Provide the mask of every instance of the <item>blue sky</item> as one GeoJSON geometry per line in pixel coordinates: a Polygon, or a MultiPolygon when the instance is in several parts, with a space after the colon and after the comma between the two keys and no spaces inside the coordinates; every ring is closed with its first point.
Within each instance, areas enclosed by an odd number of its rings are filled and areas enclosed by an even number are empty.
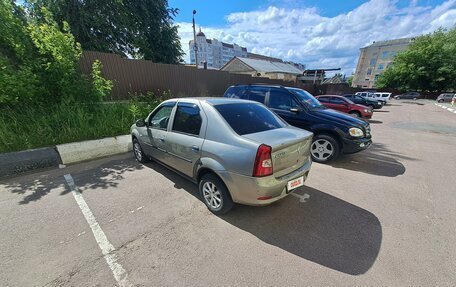
{"type": "Polygon", "coordinates": [[[285,0],[242,0],[220,1],[198,0],[169,0],[169,6],[181,9],[175,20],[179,28],[183,50],[188,53],[188,42],[192,37],[191,22],[193,9],[197,9],[196,20],[197,26],[201,28],[208,38],[214,38],[247,47],[249,51],[303,63],[310,68],[328,68],[339,67],[347,74],[351,74],[354,70],[360,48],[374,41],[413,36],[431,32],[440,27],[452,27],[456,22],[456,0],[373,0],[367,1],[353,0],[349,1],[285,0]]]}

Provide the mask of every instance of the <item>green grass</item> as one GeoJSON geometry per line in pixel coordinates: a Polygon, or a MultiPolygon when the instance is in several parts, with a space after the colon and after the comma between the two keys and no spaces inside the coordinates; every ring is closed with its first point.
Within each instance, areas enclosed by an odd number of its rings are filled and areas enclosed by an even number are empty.
{"type": "Polygon", "coordinates": [[[146,117],[153,107],[149,104],[145,105],[141,105],[129,103],[99,103],[95,104],[63,104],[53,107],[29,107],[1,108],[0,117],[0,153],[9,152],[42,147],[52,146],[59,144],[127,134],[131,125],[137,118],[146,117]]]}

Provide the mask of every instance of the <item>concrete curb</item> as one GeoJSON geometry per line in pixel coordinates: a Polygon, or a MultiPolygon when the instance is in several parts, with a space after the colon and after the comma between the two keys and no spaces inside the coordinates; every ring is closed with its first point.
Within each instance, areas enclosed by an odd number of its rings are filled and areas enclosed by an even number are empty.
{"type": "Polygon", "coordinates": [[[129,135],[120,136],[107,138],[96,140],[85,141],[59,145],[56,146],[57,150],[60,155],[63,164],[68,164],[80,162],[122,153],[125,153],[132,150],[131,136],[129,135]]]}
{"type": "Polygon", "coordinates": [[[456,115],[456,107],[448,107],[444,105],[438,103],[434,103],[434,105],[438,106],[452,113],[455,113],[456,115]]]}
{"type": "Polygon", "coordinates": [[[51,167],[56,167],[60,164],[70,164],[99,158],[128,152],[132,150],[131,135],[124,135],[122,136],[112,137],[94,140],[57,145],[56,147],[51,147],[1,154],[0,155],[0,178],[8,176],[17,175],[28,171],[51,167]]]}
{"type": "Polygon", "coordinates": [[[56,167],[61,163],[61,159],[58,153],[55,148],[41,148],[37,149],[29,150],[24,151],[14,152],[4,154],[0,154],[0,177],[15,175],[26,172],[32,170],[51,167],[56,167]]]}

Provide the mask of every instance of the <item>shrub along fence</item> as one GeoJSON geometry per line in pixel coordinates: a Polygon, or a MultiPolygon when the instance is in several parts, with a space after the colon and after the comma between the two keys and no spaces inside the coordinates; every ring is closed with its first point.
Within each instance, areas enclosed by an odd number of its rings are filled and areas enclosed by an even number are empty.
{"type": "Polygon", "coordinates": [[[102,71],[105,78],[113,81],[114,85],[110,97],[111,100],[128,100],[131,93],[145,93],[151,91],[158,95],[162,94],[165,91],[169,91],[175,96],[181,97],[186,96],[222,96],[226,89],[231,85],[261,83],[292,86],[306,89],[312,93],[316,92],[316,86],[312,84],[308,85],[292,82],[259,77],[251,77],[250,75],[234,74],[222,71],[210,70],[196,69],[190,66],[162,64],[144,60],[125,59],[115,54],[85,51],[80,62],[80,67],[82,72],[86,74],[90,73],[93,62],[98,59],[102,62],[103,67],[102,71]]]}

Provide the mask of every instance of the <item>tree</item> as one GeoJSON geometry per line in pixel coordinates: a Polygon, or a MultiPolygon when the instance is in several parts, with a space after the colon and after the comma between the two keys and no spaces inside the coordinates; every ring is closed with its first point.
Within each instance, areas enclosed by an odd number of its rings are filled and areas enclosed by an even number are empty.
{"type": "Polygon", "coordinates": [[[168,8],[168,0],[87,0],[83,1],[75,0],[27,0],[26,6],[34,17],[41,17],[40,7],[45,6],[53,13],[58,23],[65,21],[69,24],[76,39],[81,45],[83,50],[88,50],[117,53],[125,57],[134,57],[164,63],[181,63],[183,54],[177,30],[177,26],[173,25],[173,18],[179,10],[168,8]]]}
{"type": "Polygon", "coordinates": [[[351,87],[353,82],[354,75],[352,75],[348,77],[347,80],[348,85],[351,87]]]}
{"type": "Polygon", "coordinates": [[[0,0],[0,105],[14,106],[19,104],[30,105],[37,105],[41,104],[48,106],[70,100],[89,101],[98,101],[108,93],[112,87],[112,83],[103,79],[101,73],[101,63],[94,64],[92,79],[80,74],[77,69],[77,65],[82,53],[81,47],[75,40],[67,23],[63,21],[61,29],[53,17],[52,13],[44,7],[40,7],[40,11],[34,11],[38,17],[29,17],[22,7],[10,0],[0,0]]]}
{"type": "Polygon", "coordinates": [[[456,90],[456,26],[449,31],[440,29],[431,34],[421,36],[416,38],[406,51],[401,52],[397,54],[392,63],[379,78],[376,83],[377,88],[396,88],[402,90],[437,91],[456,90]]]}

